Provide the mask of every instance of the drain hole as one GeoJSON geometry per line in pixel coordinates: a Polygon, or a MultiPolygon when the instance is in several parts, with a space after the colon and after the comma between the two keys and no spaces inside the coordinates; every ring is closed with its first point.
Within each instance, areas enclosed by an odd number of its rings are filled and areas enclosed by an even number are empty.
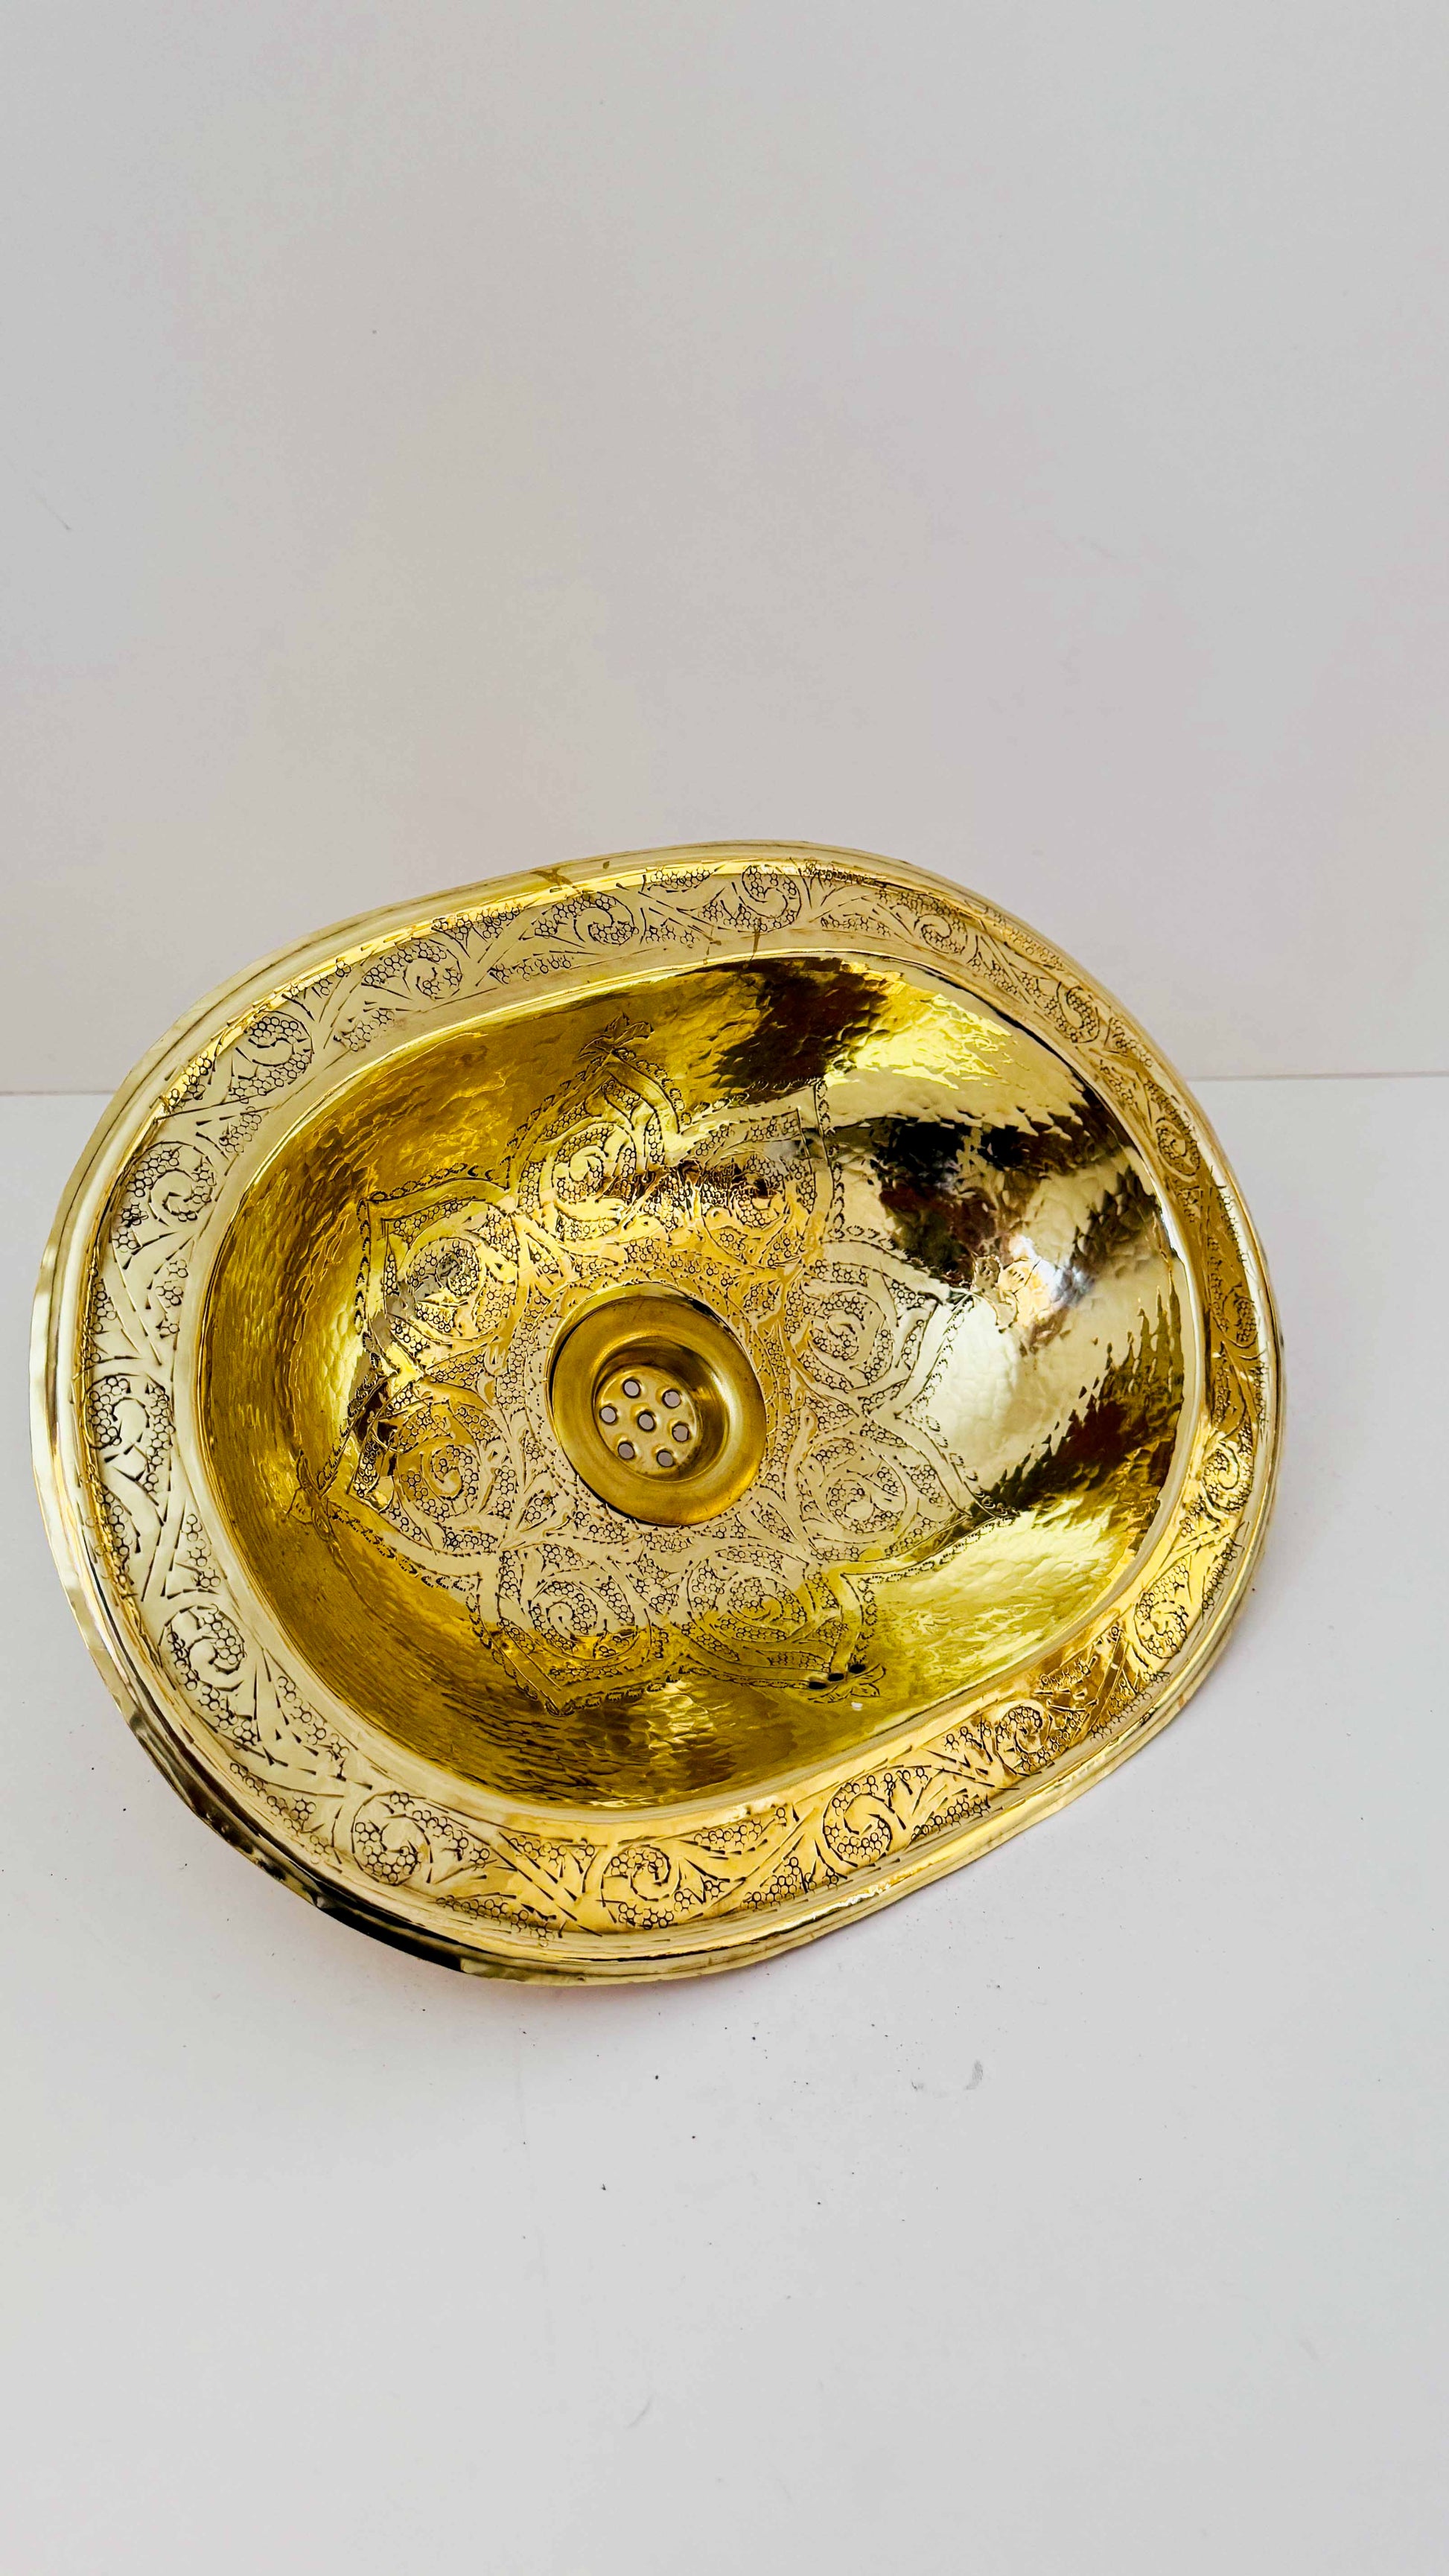
{"type": "Polygon", "coordinates": [[[759,1468],[765,1447],[766,1417],[754,1369],[729,1328],[690,1300],[653,1288],[637,1296],[608,1296],[576,1318],[561,1337],[550,1364],[548,1401],[554,1432],[568,1460],[589,1490],[635,1520],[678,1526],[714,1518],[744,1491],[759,1468]]]}

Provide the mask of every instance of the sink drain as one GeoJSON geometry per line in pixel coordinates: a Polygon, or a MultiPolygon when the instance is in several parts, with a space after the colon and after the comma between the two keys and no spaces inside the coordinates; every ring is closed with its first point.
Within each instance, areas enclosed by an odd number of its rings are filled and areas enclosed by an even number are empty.
{"type": "Polygon", "coordinates": [[[711,1311],[671,1288],[620,1289],[610,1291],[571,1322],[558,1343],[551,1367],[549,1401],[556,1436],[574,1468],[596,1495],[639,1521],[684,1525],[715,1517],[745,1492],[758,1470],[765,1442],[765,1410],[758,1379],[734,1333],[711,1311]]]}

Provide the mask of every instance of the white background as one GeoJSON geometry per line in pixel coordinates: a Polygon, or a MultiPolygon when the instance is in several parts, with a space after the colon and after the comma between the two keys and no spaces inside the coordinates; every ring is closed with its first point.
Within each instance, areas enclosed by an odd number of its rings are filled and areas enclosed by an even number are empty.
{"type": "Polygon", "coordinates": [[[1444,1194],[1422,1186],[1449,1147],[1449,1080],[1214,1082],[1203,1090],[1273,1249],[1292,1365],[1292,1430],[1263,1571],[1229,1650],[1184,1714],[1113,1779],[990,1858],[866,1922],[754,1971],[627,1993],[490,1986],[403,1958],[315,1914],[200,1828],[129,1739],[73,1629],[24,1476],[22,1358],[33,1247],[99,1101],[0,1103],[14,1233],[0,1245],[1,1560],[12,1579],[0,1988],[7,2023],[4,2187],[12,2254],[1,2377],[7,2576],[386,2576],[457,2565],[496,2576],[852,2576],[1442,2576],[1449,2559],[1449,1964],[1445,1943],[1444,1335],[1411,1329],[1417,1287],[1449,1272],[1444,1194]]]}
{"type": "Polygon", "coordinates": [[[1449,807],[1449,337],[1449,16],[1440,0],[994,0],[729,0],[342,3],[338,0],[8,0],[0,219],[4,247],[3,564],[15,645],[0,815],[24,974],[7,982],[0,1088],[106,1088],[199,992],[285,940],[380,901],[591,851],[739,835],[849,842],[943,869],[1022,913],[1121,992],[1189,1075],[1444,1068],[1444,816],[1449,807]]]}
{"type": "Polygon", "coordinates": [[[902,2562],[934,2576],[1439,2576],[1449,2561],[1449,1994],[1444,1935],[1445,1190],[1444,969],[1449,746],[1449,20],[1439,0],[951,5],[217,5],[10,0],[1,73],[0,565],[7,632],[0,804],[7,929],[0,1091],[93,1096],[0,1101],[0,1552],[7,1597],[0,1977],[9,2101],[0,2146],[9,2273],[0,2374],[6,2576],[364,2576],[458,2562],[492,2576],[854,2576],[902,2562]],[[877,847],[976,884],[1083,957],[1197,1078],[1262,1228],[1286,1316],[1292,1404],[1280,1512],[1239,1636],[1185,1716],[1111,1784],[976,1868],[804,1953],[728,1979],[613,1995],[480,1986],[396,1956],[315,1916],[199,1829],[130,1742],[73,1630],[28,1490],[21,1358],[35,1264],[58,1194],[107,1088],[204,987],[329,918],[494,871],[683,838],[794,835],[877,847]]]}

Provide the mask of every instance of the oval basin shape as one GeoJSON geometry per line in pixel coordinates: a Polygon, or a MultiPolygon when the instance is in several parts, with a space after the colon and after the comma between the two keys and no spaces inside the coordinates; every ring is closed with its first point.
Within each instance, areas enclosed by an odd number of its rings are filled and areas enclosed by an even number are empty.
{"type": "Polygon", "coordinates": [[[722,1966],[804,1938],[975,1855],[1097,1778],[1165,1721],[1205,1671],[1243,1594],[1270,1503],[1280,1421],[1277,1328],[1253,1231],[1203,1116],[1142,1034],[1084,973],[985,901],[886,861],[789,844],[646,853],[487,885],[333,931],[237,981],[165,1041],[117,1098],[62,1207],[37,1307],[37,1466],[53,1544],[90,1643],[143,1740],[194,1805],[254,1858],[359,1926],[472,1970],[612,1979],[722,1966]]]}

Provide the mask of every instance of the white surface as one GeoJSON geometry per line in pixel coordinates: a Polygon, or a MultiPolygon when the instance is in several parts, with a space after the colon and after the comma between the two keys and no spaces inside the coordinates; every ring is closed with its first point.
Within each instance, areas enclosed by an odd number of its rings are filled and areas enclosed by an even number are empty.
{"type": "Polygon", "coordinates": [[[108,1087],[196,995],[252,958],[345,913],[507,868],[674,840],[793,834],[876,847],[975,884],[1053,936],[1121,993],[1189,1074],[1445,1068],[1449,357],[1449,14],[1441,0],[1220,0],[1209,9],[1144,0],[789,0],[428,0],[394,11],[322,0],[10,0],[0,127],[0,273],[7,322],[0,420],[0,557],[9,648],[0,827],[25,974],[7,985],[0,1088],[108,1087]]]}
{"type": "Polygon", "coordinates": [[[85,1655],[51,1571],[23,1462],[19,1363],[35,1254],[96,1102],[5,1103],[3,1561],[10,1574],[4,1859],[8,2202],[6,2565],[31,2576],[222,2576],[465,2565],[499,2576],[770,2576],[882,2566],[1023,2576],[1438,2576],[1449,2560],[1444,1873],[1444,1198],[1449,1081],[1210,1084],[1204,1093],[1263,1227],[1289,1337],[1292,1422],[1277,1523],[1238,1636],[1188,1712],[1116,1778],[986,1862],[807,1952],[723,1980],[623,1994],[488,1987],[414,1963],[321,1919],[191,1820],[131,1742],[85,1655]]]}

